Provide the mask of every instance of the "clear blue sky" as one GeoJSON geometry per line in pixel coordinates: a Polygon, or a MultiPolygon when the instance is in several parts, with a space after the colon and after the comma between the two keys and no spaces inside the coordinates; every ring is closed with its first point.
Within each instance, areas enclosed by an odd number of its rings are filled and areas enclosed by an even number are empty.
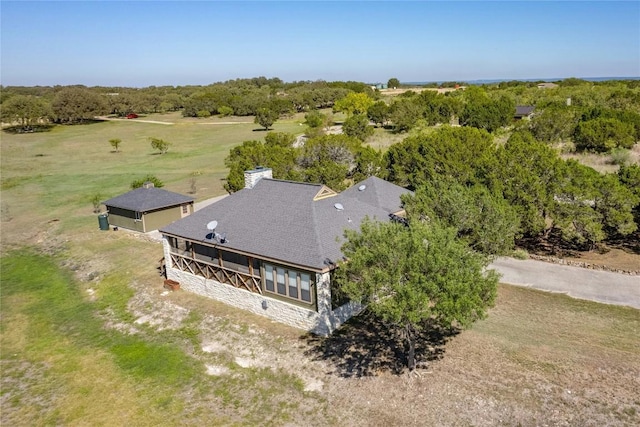
{"type": "Polygon", "coordinates": [[[454,80],[640,76],[640,1],[475,2],[397,2],[313,1],[279,2],[150,1],[130,2],[104,1],[42,2],[1,0],[0,4],[1,24],[0,83],[4,85],[59,85],[75,84],[111,86],[198,85],[238,78],[261,76],[281,78],[285,81],[304,80],[352,80],[383,83],[395,76],[402,82],[454,80]]]}

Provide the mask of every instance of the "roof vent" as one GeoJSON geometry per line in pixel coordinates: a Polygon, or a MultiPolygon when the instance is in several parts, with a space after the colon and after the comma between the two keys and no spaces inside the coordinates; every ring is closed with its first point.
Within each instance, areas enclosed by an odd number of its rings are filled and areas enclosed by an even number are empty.
{"type": "Polygon", "coordinates": [[[364,191],[366,189],[366,185],[364,184],[363,184],[359,186],[358,189],[360,191],[364,191]]]}
{"type": "Polygon", "coordinates": [[[344,210],[344,206],[340,203],[336,203],[334,204],[335,210],[336,208],[339,212],[340,211],[344,210]]]}

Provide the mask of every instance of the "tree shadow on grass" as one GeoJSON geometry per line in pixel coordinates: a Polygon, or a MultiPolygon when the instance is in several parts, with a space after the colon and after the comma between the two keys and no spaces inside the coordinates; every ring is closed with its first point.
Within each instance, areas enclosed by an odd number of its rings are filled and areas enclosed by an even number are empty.
{"type": "Polygon", "coordinates": [[[261,128],[256,128],[251,131],[256,132],[266,132],[270,130],[272,130],[272,128],[266,129],[263,127],[261,128]]]}
{"type": "MultiPolygon", "coordinates": [[[[386,372],[399,375],[407,370],[407,355],[405,349],[405,342],[399,329],[388,326],[368,310],[351,319],[329,337],[321,337],[309,334],[302,337],[311,347],[305,354],[316,360],[323,360],[328,361],[335,365],[335,369],[332,373],[342,377],[360,377],[373,376],[386,372]]],[[[428,363],[443,358],[446,342],[460,332],[457,328],[445,329],[434,327],[426,327],[421,331],[416,332],[416,342],[415,355],[418,368],[424,368],[428,363]]]]}
{"type": "Polygon", "coordinates": [[[2,129],[4,133],[5,132],[11,134],[24,134],[44,132],[49,132],[56,126],[52,124],[38,124],[40,125],[26,126],[19,126],[21,125],[7,127],[2,129]]]}

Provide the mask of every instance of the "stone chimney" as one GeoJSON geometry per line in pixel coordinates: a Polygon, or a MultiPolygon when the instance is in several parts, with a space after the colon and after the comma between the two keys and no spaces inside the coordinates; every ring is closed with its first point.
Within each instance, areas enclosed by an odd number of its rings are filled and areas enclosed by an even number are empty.
{"type": "Polygon", "coordinates": [[[154,188],[154,183],[149,181],[145,181],[147,182],[144,182],[142,187],[145,188],[154,188]]]}
{"type": "Polygon", "coordinates": [[[272,169],[268,168],[265,168],[261,166],[257,166],[255,169],[244,172],[245,184],[245,188],[250,189],[254,187],[259,180],[263,178],[267,178],[272,179],[272,169]]]}

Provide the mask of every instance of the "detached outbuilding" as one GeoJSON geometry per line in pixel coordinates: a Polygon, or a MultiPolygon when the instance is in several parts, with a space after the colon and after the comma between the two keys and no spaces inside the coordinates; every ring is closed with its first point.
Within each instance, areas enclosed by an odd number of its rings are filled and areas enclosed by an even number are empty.
{"type": "Polygon", "coordinates": [[[146,232],[158,229],[193,213],[194,198],[154,187],[153,183],[145,183],[143,186],[103,202],[107,209],[109,225],[133,230],[141,232],[146,232]]]}

